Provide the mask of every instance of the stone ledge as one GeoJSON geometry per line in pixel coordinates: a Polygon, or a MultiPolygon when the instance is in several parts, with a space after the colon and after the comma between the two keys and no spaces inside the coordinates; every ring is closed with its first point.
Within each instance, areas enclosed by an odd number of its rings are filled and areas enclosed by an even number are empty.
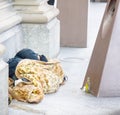
{"type": "Polygon", "coordinates": [[[57,9],[52,9],[51,11],[47,12],[44,14],[29,14],[31,13],[26,14],[28,13],[24,14],[24,13],[20,15],[23,17],[23,21],[21,22],[26,23],[34,23],[32,24],[36,23],[41,24],[47,23],[51,21],[53,19],[59,14],[59,10],[57,9]],[[32,18],[29,18],[30,17],[32,18]]]}
{"type": "Polygon", "coordinates": [[[22,22],[25,23],[31,23],[42,24],[47,23],[51,21],[53,19],[59,14],[59,10],[53,6],[50,5],[46,2],[49,0],[31,0],[33,4],[30,3],[30,1],[24,0],[25,1],[15,0],[14,4],[14,8],[18,11],[22,18],[22,22]]]}
{"type": "Polygon", "coordinates": [[[25,6],[30,5],[34,6],[35,5],[39,5],[44,4],[42,3],[49,1],[47,0],[14,0],[16,6],[17,5],[24,5],[25,6]]]}
{"type": "Polygon", "coordinates": [[[8,30],[9,29],[20,23],[22,20],[23,19],[19,16],[18,16],[16,11],[14,11],[14,9],[12,7],[12,3],[10,3],[6,1],[0,1],[0,23],[1,21],[0,26],[0,33],[1,33],[8,30]]]}
{"type": "Polygon", "coordinates": [[[5,48],[1,43],[0,45],[0,58],[2,56],[5,50],[5,48]]]}
{"type": "Polygon", "coordinates": [[[6,63],[1,59],[0,62],[0,115],[8,115],[8,64],[6,63]]]}

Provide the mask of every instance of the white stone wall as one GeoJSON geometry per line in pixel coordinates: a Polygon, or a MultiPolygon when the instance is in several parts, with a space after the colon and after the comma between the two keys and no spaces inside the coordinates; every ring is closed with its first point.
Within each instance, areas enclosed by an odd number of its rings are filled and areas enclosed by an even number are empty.
{"type": "Polygon", "coordinates": [[[59,52],[60,46],[60,25],[59,20],[55,17],[59,14],[59,10],[53,6],[52,5],[48,5],[47,2],[49,0],[15,0],[14,4],[14,8],[18,11],[22,18],[22,27],[23,27],[25,43],[26,47],[30,48],[36,52],[40,54],[43,54],[50,58],[56,57],[59,52]]]}
{"type": "Polygon", "coordinates": [[[0,115],[8,115],[8,76],[9,78],[8,71],[8,64],[6,62],[15,55],[16,52],[22,48],[23,40],[22,34],[22,30],[20,25],[21,19],[21,17],[17,15],[17,12],[13,9],[12,4],[13,3],[10,3],[6,0],[0,0],[0,44],[4,45],[6,49],[4,53],[4,47],[1,45],[0,46],[0,115]]]}
{"type": "Polygon", "coordinates": [[[36,52],[40,54],[43,54],[47,56],[48,57],[56,57],[59,52],[60,46],[60,40],[59,42],[60,38],[60,27],[59,20],[55,19],[46,24],[22,24],[24,37],[26,46],[27,47],[32,49],[36,52]]]}
{"type": "Polygon", "coordinates": [[[8,115],[8,66],[4,61],[0,59],[0,115],[8,115]]]}
{"type": "Polygon", "coordinates": [[[0,115],[8,115],[8,66],[1,58],[1,57],[3,54],[5,50],[5,47],[4,46],[0,44],[0,115]]]}
{"type": "Polygon", "coordinates": [[[24,46],[24,42],[23,37],[21,24],[20,26],[19,24],[10,29],[0,34],[0,43],[4,45],[5,47],[6,45],[6,50],[2,57],[4,60],[5,61],[7,62],[9,59],[10,58],[14,57],[14,56],[16,53],[17,52],[23,48],[24,46]]]}
{"type": "Polygon", "coordinates": [[[6,53],[1,57],[6,61],[8,61],[8,59],[14,56],[16,52],[22,48],[22,45],[20,44],[23,44],[22,39],[23,39],[21,26],[20,25],[20,21],[21,23],[22,19],[13,8],[12,3],[10,3],[6,0],[0,0],[0,43],[5,45],[6,49],[6,53]]]}

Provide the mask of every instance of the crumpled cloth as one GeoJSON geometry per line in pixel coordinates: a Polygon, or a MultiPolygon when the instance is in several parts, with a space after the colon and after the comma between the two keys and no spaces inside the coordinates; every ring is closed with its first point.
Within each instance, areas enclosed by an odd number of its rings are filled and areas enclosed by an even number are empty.
{"type": "Polygon", "coordinates": [[[9,89],[9,91],[12,97],[17,100],[19,101],[33,103],[38,103],[43,99],[44,95],[42,88],[43,87],[39,88],[41,87],[35,87],[32,83],[28,82],[21,82],[14,87],[12,88],[14,89],[9,89]]]}
{"type": "Polygon", "coordinates": [[[15,70],[17,65],[21,60],[26,59],[30,59],[43,61],[47,62],[48,60],[46,56],[42,55],[40,55],[36,53],[32,50],[27,48],[25,48],[23,49],[18,52],[17,53],[13,58],[9,59],[9,61],[7,62],[9,66],[9,77],[13,79],[13,80],[17,80],[16,76],[15,75],[15,70]]]}
{"type": "Polygon", "coordinates": [[[15,85],[14,81],[14,79],[13,81],[10,77],[8,80],[8,88],[9,86],[8,91],[8,104],[10,104],[13,98],[11,95],[10,91],[9,90],[14,87],[14,83],[15,85]]]}
{"type": "Polygon", "coordinates": [[[11,91],[13,97],[18,100],[20,101],[32,103],[37,103],[41,101],[43,99],[44,95],[45,94],[52,93],[56,92],[59,88],[60,84],[62,84],[64,80],[64,73],[60,64],[59,61],[55,60],[51,60],[47,62],[44,62],[36,60],[27,59],[23,59],[23,60],[19,62],[16,68],[15,73],[16,77],[19,79],[25,79],[26,81],[27,82],[22,82],[17,84],[11,91]],[[33,93],[36,92],[38,93],[33,93]]]}
{"type": "Polygon", "coordinates": [[[26,59],[24,60],[23,60],[17,65],[15,73],[18,79],[19,78],[24,78],[28,80],[34,84],[34,85],[39,86],[39,82],[40,83],[42,84],[44,93],[50,93],[54,92],[58,90],[59,86],[63,81],[64,77],[64,74],[62,69],[58,61],[53,61],[45,62],[33,60],[26,59]]]}

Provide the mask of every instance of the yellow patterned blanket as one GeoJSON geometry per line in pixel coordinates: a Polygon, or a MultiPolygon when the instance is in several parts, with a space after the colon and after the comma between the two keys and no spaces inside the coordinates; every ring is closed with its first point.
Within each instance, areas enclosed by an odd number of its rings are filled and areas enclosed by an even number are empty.
{"type": "Polygon", "coordinates": [[[21,79],[25,79],[29,82],[21,82],[16,85],[11,91],[11,95],[14,96],[12,97],[20,101],[29,102],[31,103],[34,102],[36,103],[41,101],[43,98],[45,93],[46,94],[56,92],[59,88],[60,84],[62,84],[64,77],[64,73],[61,66],[60,65],[59,61],[53,60],[51,60],[48,62],[37,61],[37,60],[24,59],[17,65],[15,73],[17,78],[21,79]]]}

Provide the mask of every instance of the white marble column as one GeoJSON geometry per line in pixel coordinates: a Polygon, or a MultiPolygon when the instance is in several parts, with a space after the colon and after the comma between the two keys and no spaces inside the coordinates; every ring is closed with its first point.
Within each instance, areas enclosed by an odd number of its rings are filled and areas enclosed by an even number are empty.
{"type": "Polygon", "coordinates": [[[21,17],[17,15],[17,13],[13,8],[11,3],[10,3],[6,0],[0,0],[0,115],[8,115],[8,75],[8,66],[6,62],[4,61],[8,61],[8,59],[13,57],[18,50],[22,48],[23,47],[21,47],[23,43],[22,40],[23,39],[22,34],[20,23],[21,21],[21,17]],[[5,53],[4,51],[5,49],[5,53]],[[4,45],[1,45],[2,44],[4,45]]]}
{"type": "Polygon", "coordinates": [[[1,58],[1,57],[3,54],[5,50],[5,47],[4,46],[0,44],[0,115],[8,115],[8,66],[1,58]]]}
{"type": "Polygon", "coordinates": [[[23,24],[22,24],[24,35],[25,42],[26,46],[27,47],[32,49],[40,54],[43,54],[47,56],[48,57],[55,57],[59,53],[60,45],[60,25],[59,20],[55,17],[59,14],[59,10],[53,6],[47,4],[47,1],[49,0],[14,0],[14,5],[15,9],[19,11],[20,15],[22,16],[22,20],[23,24]]]}
{"type": "Polygon", "coordinates": [[[20,23],[22,20],[20,16],[19,17],[17,13],[13,8],[12,3],[10,3],[6,0],[0,0],[0,44],[1,42],[4,46],[5,44],[6,50],[6,51],[4,55],[3,54],[3,59],[6,61],[8,61],[8,59],[14,56],[16,52],[22,48],[23,40],[21,39],[23,39],[22,35],[22,31],[20,23]]]}

